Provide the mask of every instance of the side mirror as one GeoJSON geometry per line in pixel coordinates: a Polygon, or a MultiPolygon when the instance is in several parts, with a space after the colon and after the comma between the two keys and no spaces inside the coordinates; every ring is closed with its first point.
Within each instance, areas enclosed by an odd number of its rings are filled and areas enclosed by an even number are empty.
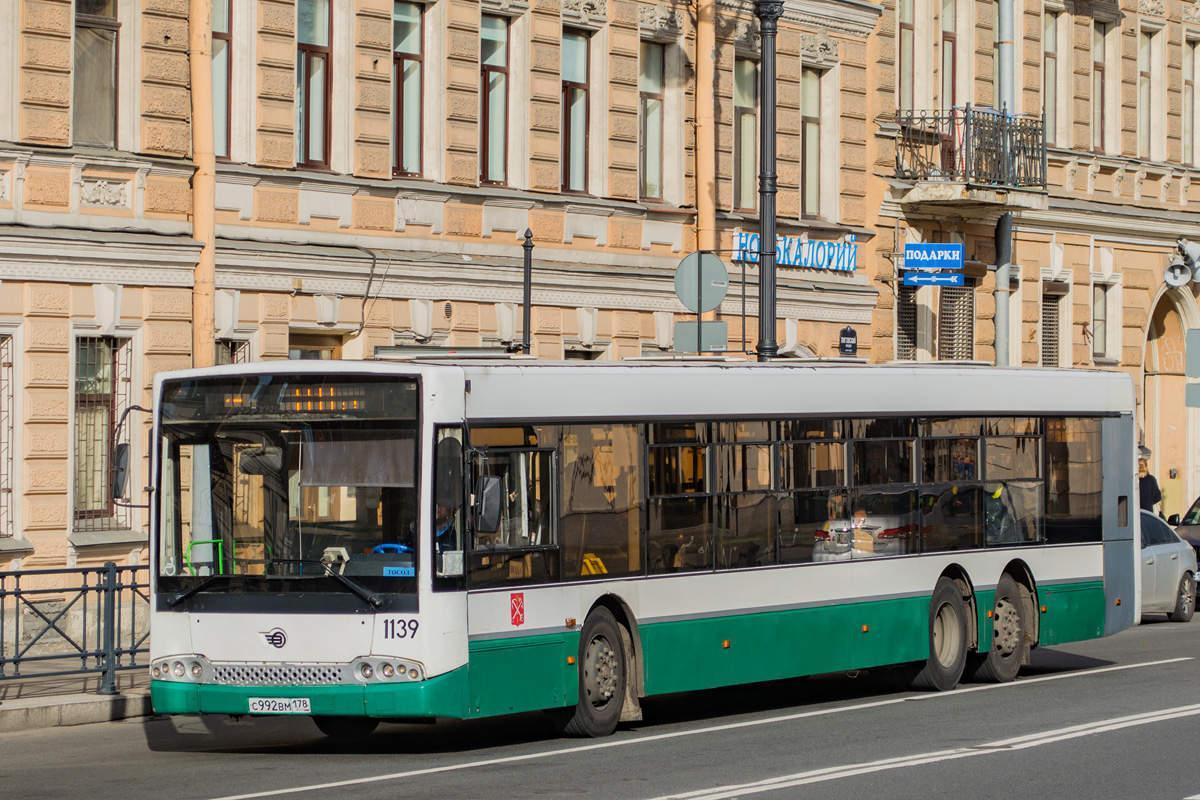
{"type": "Polygon", "coordinates": [[[126,486],[128,475],[129,443],[117,443],[113,449],[110,479],[110,498],[115,500],[124,498],[126,493],[126,486]]]}
{"type": "Polygon", "coordinates": [[[476,533],[496,533],[499,529],[501,510],[501,492],[500,479],[495,476],[481,476],[476,482],[473,510],[474,523],[473,528],[476,533]]]}
{"type": "Polygon", "coordinates": [[[1176,514],[1172,514],[1167,520],[1167,524],[1173,527],[1175,527],[1179,525],[1181,521],[1180,515],[1176,514]]]}

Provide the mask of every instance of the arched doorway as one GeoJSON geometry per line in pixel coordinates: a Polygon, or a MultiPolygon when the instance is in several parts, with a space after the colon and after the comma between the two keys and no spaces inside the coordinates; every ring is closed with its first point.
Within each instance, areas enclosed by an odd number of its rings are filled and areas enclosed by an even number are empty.
{"type": "Polygon", "coordinates": [[[1151,450],[1150,470],[1157,478],[1163,493],[1163,513],[1168,515],[1185,512],[1200,485],[1200,463],[1194,455],[1193,437],[1195,410],[1186,408],[1184,400],[1187,380],[1185,373],[1186,330],[1200,326],[1200,317],[1190,291],[1164,287],[1156,299],[1147,325],[1143,364],[1143,376],[1140,432],[1143,444],[1151,450]]]}

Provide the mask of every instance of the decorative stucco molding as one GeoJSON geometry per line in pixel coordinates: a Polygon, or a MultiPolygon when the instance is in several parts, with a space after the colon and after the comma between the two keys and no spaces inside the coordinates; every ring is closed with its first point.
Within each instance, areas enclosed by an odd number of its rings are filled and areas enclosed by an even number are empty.
{"type": "Polygon", "coordinates": [[[1139,14],[1161,17],[1165,17],[1165,3],[1161,0],[1139,0],[1138,8],[1139,14]]]}
{"type": "Polygon", "coordinates": [[[129,181],[111,181],[103,180],[90,181],[84,180],[80,187],[80,200],[85,205],[118,208],[129,208],[129,181]]]}
{"type": "Polygon", "coordinates": [[[562,0],[562,18],[566,21],[591,27],[596,27],[604,24],[607,20],[607,0],[562,0]]]}
{"type": "Polygon", "coordinates": [[[839,49],[837,40],[830,38],[827,32],[822,30],[816,34],[801,34],[801,55],[804,63],[826,66],[831,66],[837,63],[839,59],[839,49]]]}
{"type": "Polygon", "coordinates": [[[640,5],[639,10],[639,24],[643,38],[676,38],[683,32],[684,16],[682,10],[668,6],[664,3],[659,3],[655,5],[640,5]]]}

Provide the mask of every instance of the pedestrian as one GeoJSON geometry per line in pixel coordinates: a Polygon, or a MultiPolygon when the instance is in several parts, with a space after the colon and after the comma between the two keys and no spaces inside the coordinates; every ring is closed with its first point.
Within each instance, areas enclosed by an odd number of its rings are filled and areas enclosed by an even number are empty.
{"type": "Polygon", "coordinates": [[[1148,464],[1146,458],[1138,457],[1139,492],[1140,508],[1155,513],[1155,506],[1161,502],[1162,496],[1157,480],[1148,470],[1148,464]]]}

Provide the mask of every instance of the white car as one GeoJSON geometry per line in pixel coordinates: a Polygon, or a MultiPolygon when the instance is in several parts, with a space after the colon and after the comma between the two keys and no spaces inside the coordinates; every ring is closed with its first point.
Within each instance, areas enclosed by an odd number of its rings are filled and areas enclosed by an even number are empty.
{"type": "Polygon", "coordinates": [[[1170,621],[1187,622],[1192,618],[1196,600],[1197,559],[1193,548],[1181,539],[1166,523],[1150,512],[1142,510],[1140,514],[1142,547],[1141,551],[1142,613],[1167,613],[1170,621]]]}

